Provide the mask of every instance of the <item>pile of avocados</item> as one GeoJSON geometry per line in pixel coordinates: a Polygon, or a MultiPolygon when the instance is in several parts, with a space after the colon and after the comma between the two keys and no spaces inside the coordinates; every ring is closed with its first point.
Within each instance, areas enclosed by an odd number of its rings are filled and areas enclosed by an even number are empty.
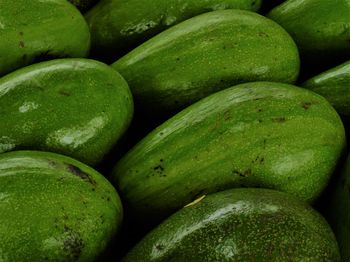
{"type": "Polygon", "coordinates": [[[248,261],[300,261],[325,262],[350,261],[350,159],[348,155],[347,138],[350,133],[350,2],[346,0],[205,0],[0,0],[0,262],[45,261],[160,261],[248,261]]]}

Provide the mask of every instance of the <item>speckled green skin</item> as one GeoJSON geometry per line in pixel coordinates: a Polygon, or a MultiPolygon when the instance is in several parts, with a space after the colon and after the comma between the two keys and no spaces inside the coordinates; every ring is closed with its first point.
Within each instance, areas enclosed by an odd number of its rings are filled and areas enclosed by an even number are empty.
{"type": "Polygon", "coordinates": [[[100,0],[69,0],[72,4],[76,6],[80,11],[84,12],[86,11],[99,1],[100,0]]]}
{"type": "Polygon", "coordinates": [[[83,17],[75,7],[66,0],[52,0],[48,1],[30,0],[2,0],[0,11],[0,76],[25,66],[36,62],[50,59],[54,57],[84,57],[88,55],[90,44],[90,35],[88,26],[83,17]]]}
{"type": "Polygon", "coordinates": [[[268,17],[274,20],[285,28],[291,35],[296,42],[303,58],[307,59],[309,63],[317,64],[322,63],[327,64],[331,61],[342,59],[350,59],[350,2],[347,0],[289,0],[276,7],[269,13],[268,17]]]}
{"type": "Polygon", "coordinates": [[[337,113],[324,98],[310,91],[290,85],[278,83],[259,82],[239,85],[212,95],[187,108],[154,130],[125,155],[117,164],[113,172],[114,181],[125,201],[125,205],[137,216],[142,216],[145,222],[157,220],[170,214],[201,195],[236,187],[259,187],[270,188],[291,193],[306,201],[312,202],[326,186],[346,143],[343,125],[337,113]]]}
{"type": "Polygon", "coordinates": [[[350,103],[349,105],[350,97],[350,61],[331,69],[312,78],[305,82],[302,86],[311,90],[321,95],[326,98],[341,115],[348,117],[350,117],[350,103]]]}
{"type": "Polygon", "coordinates": [[[26,261],[94,261],[105,248],[120,226],[122,218],[122,206],[117,193],[110,183],[101,175],[87,166],[73,159],[52,153],[29,151],[18,151],[0,154],[0,258],[1,262],[26,261]]]}
{"type": "Polygon", "coordinates": [[[147,111],[154,115],[158,113],[175,112],[212,93],[239,83],[254,81],[267,81],[293,83],[296,79],[299,71],[299,57],[295,44],[288,34],[278,25],[272,21],[252,12],[237,10],[221,10],[200,15],[179,24],[163,32],[134,50],[116,62],[112,66],[122,74],[129,84],[136,101],[143,111],[147,111]]]}
{"type": "Polygon", "coordinates": [[[9,74],[0,79],[0,153],[12,150],[25,149],[55,152],[70,156],[90,165],[96,165],[123,134],[131,121],[133,109],[132,97],[126,81],[114,70],[105,64],[93,60],[83,59],[58,59],[29,66],[9,74]]]}
{"type": "Polygon", "coordinates": [[[335,262],[340,261],[338,246],[332,231],[324,218],[306,204],[284,193],[265,189],[234,189],[207,196],[198,203],[184,208],[170,217],[150,233],[137,245],[129,253],[124,259],[124,261],[218,261],[243,261],[247,262],[292,261],[324,261],[335,262]]]}
{"type": "Polygon", "coordinates": [[[159,0],[130,0],[126,1],[112,0],[102,0],[85,16],[90,28],[92,40],[92,53],[99,54],[104,53],[107,58],[114,57],[115,60],[119,55],[129,51],[164,30],[178,23],[200,14],[216,10],[225,9],[241,9],[254,11],[258,10],[261,4],[261,0],[159,0]]]}

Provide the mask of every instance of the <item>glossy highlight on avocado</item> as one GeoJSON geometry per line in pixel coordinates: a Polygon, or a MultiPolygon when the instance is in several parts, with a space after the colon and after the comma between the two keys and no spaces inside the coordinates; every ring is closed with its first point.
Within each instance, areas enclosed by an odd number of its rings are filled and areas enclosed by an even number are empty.
{"type": "Polygon", "coordinates": [[[261,4],[261,0],[208,0],[204,1],[192,0],[138,0],[118,1],[102,0],[85,15],[90,28],[92,39],[92,51],[93,55],[101,56],[106,59],[115,58],[131,50],[162,31],[185,20],[200,14],[207,12],[224,9],[239,9],[257,11],[261,4]]]}
{"type": "Polygon", "coordinates": [[[126,82],[115,70],[104,64],[93,60],[83,59],[58,59],[32,65],[9,74],[0,79],[0,153],[8,151],[25,149],[55,152],[70,156],[89,165],[96,165],[118,140],[126,130],[131,120],[133,111],[133,103],[131,94],[126,82]]]}
{"type": "Polygon", "coordinates": [[[306,204],[285,193],[264,189],[233,189],[206,196],[200,201],[185,207],[167,219],[153,230],[130,251],[122,261],[136,262],[141,261],[163,262],[174,261],[253,261],[267,262],[274,261],[320,261],[335,262],[340,261],[338,246],[332,231],[323,217],[306,204]]]}
{"type": "Polygon", "coordinates": [[[136,105],[145,113],[154,116],[159,114],[168,116],[179,111],[185,107],[212,93],[243,82],[260,81],[267,81],[293,83],[297,78],[299,71],[299,60],[298,51],[291,37],[276,23],[264,17],[252,12],[240,10],[221,10],[200,15],[185,21],[161,33],[135,49],[112,65],[127,81],[134,96],[136,105]]]}
{"type": "Polygon", "coordinates": [[[309,202],[315,200],[326,186],[345,147],[346,142],[344,128],[339,116],[324,98],[310,91],[288,84],[264,82],[253,82],[239,85],[216,93],[190,106],[161,125],[144,138],[119,161],[113,171],[114,182],[124,200],[125,204],[136,217],[142,217],[145,224],[160,220],[202,195],[237,187],[258,187],[269,188],[287,192],[309,202]]]}
{"type": "Polygon", "coordinates": [[[302,84],[303,87],[311,90],[323,96],[332,104],[339,114],[344,115],[342,116],[350,117],[350,61],[342,64],[318,75],[313,77],[302,84]]]}
{"type": "Polygon", "coordinates": [[[66,0],[52,0],[48,1],[34,0],[1,0],[0,17],[0,76],[4,75],[19,68],[42,61],[49,60],[54,58],[75,57],[84,57],[88,55],[90,47],[90,35],[88,26],[80,12],[71,4],[66,0]]]}
{"type": "Polygon", "coordinates": [[[120,227],[123,214],[122,206],[118,195],[114,188],[103,176],[87,166],[71,158],[52,153],[31,151],[17,151],[0,154],[0,212],[1,216],[0,231],[0,258],[1,262],[26,261],[95,261],[103,252],[120,227]]]}

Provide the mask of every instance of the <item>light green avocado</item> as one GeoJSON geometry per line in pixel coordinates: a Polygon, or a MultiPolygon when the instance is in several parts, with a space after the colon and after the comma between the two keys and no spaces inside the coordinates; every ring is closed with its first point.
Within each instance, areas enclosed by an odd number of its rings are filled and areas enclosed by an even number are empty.
{"type": "Polygon", "coordinates": [[[84,57],[88,55],[90,44],[90,35],[88,26],[80,12],[71,4],[66,0],[52,0],[48,1],[34,0],[1,0],[0,6],[0,76],[30,64],[37,62],[54,58],[65,57],[84,57]]]}
{"type": "Polygon", "coordinates": [[[125,204],[136,217],[140,217],[146,223],[160,220],[202,195],[237,187],[258,187],[269,188],[290,193],[308,202],[315,200],[327,185],[331,175],[346,145],[344,127],[337,113],[324,98],[308,90],[281,83],[256,82],[243,84],[216,93],[190,106],[161,125],[144,138],[118,162],[112,174],[115,184],[123,199],[125,204]]]}
{"type": "MultiPolygon", "coordinates": [[[[288,0],[275,8],[267,15],[287,30],[296,42],[301,54],[302,60],[305,60],[310,66],[331,65],[335,62],[341,61],[345,61],[350,58],[350,1],[346,0],[288,0]]],[[[306,66],[304,70],[309,70],[306,66]]]]}
{"type": "Polygon", "coordinates": [[[118,56],[131,50],[145,41],[168,28],[190,18],[203,13],[223,9],[241,9],[254,11],[258,10],[261,4],[261,0],[207,0],[203,1],[193,0],[130,0],[126,1],[112,0],[102,0],[92,9],[85,15],[90,28],[92,41],[92,54],[102,56],[106,59],[110,60],[111,58],[116,59],[118,56]]]}
{"type": "Polygon", "coordinates": [[[349,156],[346,162],[342,173],[338,179],[337,184],[335,190],[333,194],[329,212],[330,223],[333,229],[339,244],[342,261],[350,261],[350,158],[349,156]]]}
{"type": "Polygon", "coordinates": [[[252,12],[239,10],[221,10],[200,15],[179,24],[159,34],[117,61],[112,65],[128,82],[135,99],[135,103],[141,111],[150,115],[169,115],[180,110],[206,96],[215,92],[243,82],[264,81],[293,83],[297,78],[299,71],[299,60],[298,51],[291,37],[276,23],[262,16],[252,12]]]}
{"type": "Polygon", "coordinates": [[[96,165],[119,139],[127,128],[131,120],[133,111],[133,103],[131,93],[125,80],[113,68],[91,59],[60,59],[44,62],[26,67],[0,78],[0,153],[12,150],[26,149],[55,152],[70,156],[90,165],[96,165]]]}
{"type": "Polygon", "coordinates": [[[302,86],[315,92],[321,95],[327,99],[342,116],[350,117],[350,61],[349,61],[338,66],[316,76],[306,81],[302,86]]]}
{"type": "Polygon", "coordinates": [[[234,189],[203,197],[201,201],[193,203],[177,212],[152,231],[127,254],[123,261],[137,262],[150,261],[154,262],[185,261],[231,261],[258,262],[312,261],[339,262],[340,258],[337,243],[331,229],[323,217],[306,204],[285,193],[264,189],[234,189]]]}
{"type": "Polygon", "coordinates": [[[0,258],[1,262],[26,261],[95,261],[103,252],[120,227],[123,213],[121,204],[118,194],[112,186],[103,176],[87,166],[71,158],[52,153],[29,151],[18,151],[0,154],[0,258]]]}

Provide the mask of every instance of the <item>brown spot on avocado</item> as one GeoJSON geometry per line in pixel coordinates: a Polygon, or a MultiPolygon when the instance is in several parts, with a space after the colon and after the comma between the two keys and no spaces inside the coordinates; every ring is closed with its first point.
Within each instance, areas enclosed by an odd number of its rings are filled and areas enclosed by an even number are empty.
{"type": "Polygon", "coordinates": [[[68,92],[64,90],[59,90],[59,92],[58,93],[63,96],[69,96],[72,95],[68,92]]]}
{"type": "Polygon", "coordinates": [[[305,110],[309,109],[312,104],[310,103],[312,102],[302,102],[302,106],[305,110]]]}
{"type": "Polygon", "coordinates": [[[152,169],[154,170],[154,171],[159,174],[162,174],[163,170],[164,172],[164,167],[162,165],[158,165],[152,169]]]}
{"type": "Polygon", "coordinates": [[[64,227],[65,235],[63,241],[63,248],[67,255],[70,259],[68,260],[72,260],[77,261],[79,258],[82,252],[85,245],[80,233],[77,231],[65,225],[64,227]]]}
{"type": "Polygon", "coordinates": [[[164,246],[160,244],[156,244],[156,246],[155,246],[158,251],[160,251],[164,249],[164,246]]]}
{"type": "Polygon", "coordinates": [[[25,34],[21,31],[20,33],[19,31],[19,35],[22,36],[25,34]]]}
{"type": "Polygon", "coordinates": [[[96,185],[96,181],[93,179],[92,179],[90,175],[80,169],[80,168],[70,164],[68,164],[67,167],[68,167],[68,171],[76,176],[77,176],[93,185],[94,186],[96,185]]]}
{"type": "Polygon", "coordinates": [[[282,123],[286,122],[286,118],[284,117],[279,117],[271,119],[274,121],[272,122],[282,123]]]}
{"type": "Polygon", "coordinates": [[[23,48],[25,47],[25,45],[23,41],[20,41],[19,44],[20,47],[23,48]]]}

